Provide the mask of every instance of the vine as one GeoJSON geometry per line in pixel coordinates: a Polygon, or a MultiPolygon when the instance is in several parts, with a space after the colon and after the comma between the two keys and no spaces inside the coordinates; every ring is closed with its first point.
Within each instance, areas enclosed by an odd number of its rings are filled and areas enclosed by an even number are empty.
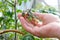
{"type": "Polygon", "coordinates": [[[26,35],[20,31],[16,30],[2,30],[4,31],[0,31],[0,34],[3,34],[9,32],[13,32],[18,33],[24,35],[26,35]]]}

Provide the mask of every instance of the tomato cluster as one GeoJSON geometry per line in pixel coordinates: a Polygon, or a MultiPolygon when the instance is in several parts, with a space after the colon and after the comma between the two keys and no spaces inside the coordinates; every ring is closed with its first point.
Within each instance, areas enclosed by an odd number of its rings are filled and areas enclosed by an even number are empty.
{"type": "Polygon", "coordinates": [[[22,15],[26,20],[27,21],[35,26],[37,26],[35,25],[39,22],[35,19],[37,18],[35,18],[28,13],[26,12],[24,13],[23,11],[22,15]]]}

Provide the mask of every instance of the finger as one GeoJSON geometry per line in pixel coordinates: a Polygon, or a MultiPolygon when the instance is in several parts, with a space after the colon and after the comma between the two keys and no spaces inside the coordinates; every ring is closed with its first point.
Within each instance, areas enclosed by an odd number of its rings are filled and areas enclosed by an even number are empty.
{"type": "Polygon", "coordinates": [[[37,23],[34,24],[39,27],[43,26],[42,22],[39,22],[37,23]]]}
{"type": "Polygon", "coordinates": [[[29,32],[32,33],[34,33],[34,31],[30,24],[26,22],[24,18],[22,17],[20,17],[20,20],[24,29],[29,32]]]}
{"type": "Polygon", "coordinates": [[[29,20],[24,18],[24,17],[22,17],[27,25],[33,28],[35,26],[26,20],[29,20]]]}
{"type": "Polygon", "coordinates": [[[45,14],[37,13],[33,13],[36,17],[37,18],[40,20],[44,21],[44,18],[45,14]]]}
{"type": "Polygon", "coordinates": [[[22,14],[20,13],[17,15],[18,17],[19,20],[21,16],[22,18],[22,14]]]}
{"type": "MultiPolygon", "coordinates": [[[[36,26],[40,27],[41,25],[42,27],[42,22],[41,22],[36,23],[34,22],[36,26]]],[[[21,16],[22,18],[22,14],[20,12],[18,15],[18,19],[20,19],[21,16]]],[[[26,18],[26,20],[27,20],[27,19],[26,18]]]]}
{"type": "Polygon", "coordinates": [[[27,22],[26,21],[24,18],[20,18],[20,20],[24,29],[29,32],[33,34],[34,35],[39,37],[39,34],[35,31],[35,27],[33,26],[32,28],[32,25],[31,25],[27,22]]]}
{"type": "Polygon", "coordinates": [[[42,22],[39,22],[39,23],[35,25],[39,27],[43,26],[42,22]]]}
{"type": "Polygon", "coordinates": [[[34,13],[34,14],[38,19],[44,21],[42,22],[46,21],[50,22],[51,21],[55,21],[59,20],[59,17],[55,15],[51,14],[44,14],[38,13],[34,13]]]}

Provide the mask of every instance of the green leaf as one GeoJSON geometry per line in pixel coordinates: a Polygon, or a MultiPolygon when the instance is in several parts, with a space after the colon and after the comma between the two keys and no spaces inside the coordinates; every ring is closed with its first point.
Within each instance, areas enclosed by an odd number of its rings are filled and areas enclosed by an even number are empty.
{"type": "Polygon", "coordinates": [[[17,10],[17,12],[22,12],[22,10],[17,10]]]}
{"type": "Polygon", "coordinates": [[[0,35],[0,39],[3,39],[4,38],[3,35],[0,35]]]}
{"type": "Polygon", "coordinates": [[[22,4],[22,0],[18,0],[19,5],[21,5],[22,4]]]}
{"type": "Polygon", "coordinates": [[[0,17],[0,22],[5,18],[1,17],[0,17]]]}
{"type": "Polygon", "coordinates": [[[12,17],[13,16],[13,12],[7,11],[4,13],[3,12],[4,16],[12,17]]]}
{"type": "Polygon", "coordinates": [[[24,40],[34,40],[34,37],[32,35],[28,34],[26,35],[21,39],[24,40]]]}
{"type": "Polygon", "coordinates": [[[0,7],[1,9],[3,5],[2,4],[4,3],[0,2],[0,7]]]}
{"type": "Polygon", "coordinates": [[[1,5],[3,3],[1,2],[0,2],[1,5]]]}
{"type": "Polygon", "coordinates": [[[27,1],[28,0],[24,0],[25,4],[27,1]]]}

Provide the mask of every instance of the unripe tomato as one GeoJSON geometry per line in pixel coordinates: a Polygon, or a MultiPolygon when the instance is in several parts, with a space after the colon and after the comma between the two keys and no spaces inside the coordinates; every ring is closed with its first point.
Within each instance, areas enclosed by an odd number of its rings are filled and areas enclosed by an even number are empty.
{"type": "Polygon", "coordinates": [[[27,21],[35,26],[37,26],[35,25],[39,22],[35,19],[37,18],[32,17],[27,13],[25,13],[21,15],[27,20],[25,21],[27,21]]]}

